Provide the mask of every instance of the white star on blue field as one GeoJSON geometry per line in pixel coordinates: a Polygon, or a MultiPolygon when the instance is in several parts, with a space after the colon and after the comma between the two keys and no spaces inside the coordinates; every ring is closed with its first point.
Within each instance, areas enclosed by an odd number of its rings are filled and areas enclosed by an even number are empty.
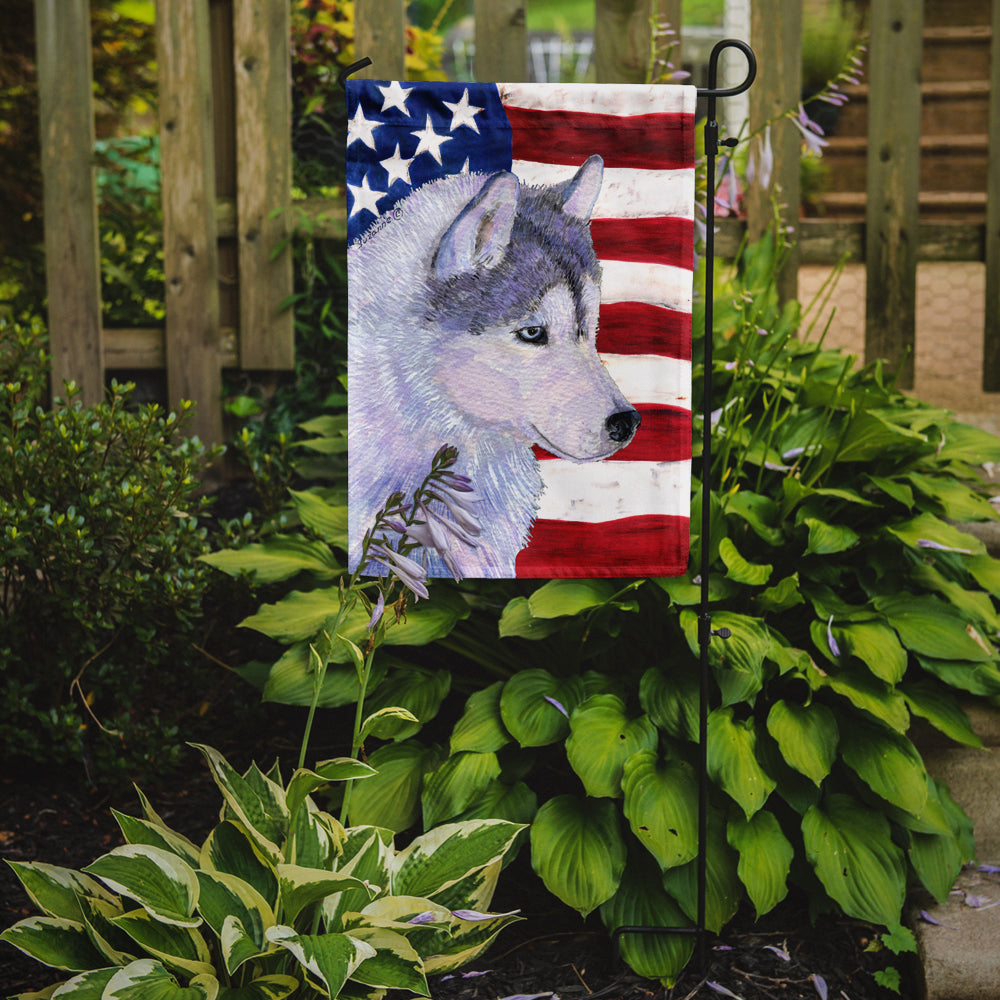
{"type": "Polygon", "coordinates": [[[444,175],[462,172],[494,172],[511,168],[511,131],[495,84],[418,83],[350,80],[347,85],[348,125],[347,143],[348,243],[353,242],[415,187],[444,175]]]}

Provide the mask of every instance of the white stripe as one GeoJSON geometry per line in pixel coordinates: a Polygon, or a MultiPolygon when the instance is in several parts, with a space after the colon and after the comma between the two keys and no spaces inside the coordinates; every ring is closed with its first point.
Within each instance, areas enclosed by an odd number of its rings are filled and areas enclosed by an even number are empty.
{"type": "Polygon", "coordinates": [[[539,503],[538,518],[593,523],[627,517],[649,515],[689,516],[691,487],[690,460],[661,463],[606,461],[580,464],[558,459],[540,461],[544,487],[539,503]]]}
{"type": "Polygon", "coordinates": [[[669,309],[687,313],[692,312],[692,271],[670,265],[602,260],[601,300],[605,303],[632,301],[657,305],[669,309]]]}
{"type": "Polygon", "coordinates": [[[697,91],[694,86],[662,85],[638,85],[611,87],[606,85],[561,83],[547,84],[503,83],[497,85],[502,104],[533,110],[552,110],[619,115],[631,115],[657,113],[695,113],[697,91]]]}
{"type": "MultiPolygon", "coordinates": [[[[601,188],[592,214],[593,218],[630,218],[672,216],[694,220],[694,170],[687,168],[672,170],[656,170],[636,168],[605,168],[601,188]]],[[[567,181],[575,175],[578,167],[525,160],[513,160],[511,170],[523,183],[531,185],[550,185],[567,181]]]]}
{"type": "Polygon", "coordinates": [[[671,406],[691,410],[691,365],[689,361],[648,355],[600,355],[609,373],[627,400],[634,405],[643,403],[671,406]]]}

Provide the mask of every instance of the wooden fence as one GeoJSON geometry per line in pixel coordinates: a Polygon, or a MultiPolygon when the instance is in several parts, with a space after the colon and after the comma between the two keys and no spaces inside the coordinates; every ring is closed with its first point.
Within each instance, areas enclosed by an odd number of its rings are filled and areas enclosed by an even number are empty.
{"type": "MultiPolygon", "coordinates": [[[[108,369],[166,369],[169,400],[188,398],[199,403],[196,431],[205,441],[222,441],[221,369],[282,370],[293,365],[292,316],[282,305],[292,290],[291,255],[277,250],[289,237],[291,190],[289,0],[157,0],[157,17],[166,281],[166,329],[108,330],[101,328],[87,0],[36,0],[50,325],[54,386],[73,378],[89,402],[100,398],[108,369]]],[[[867,273],[866,355],[897,363],[910,351],[903,384],[912,384],[917,261],[986,261],[983,388],[1000,391],[1000,4],[993,0],[987,210],[985,223],[920,222],[917,210],[920,136],[922,0],[870,0],[867,219],[853,222],[785,217],[799,238],[781,279],[784,296],[795,295],[799,263],[834,262],[846,253],[865,262],[867,273]]],[[[760,70],[750,94],[750,128],[799,103],[802,0],[752,0],[751,37],[760,70]]],[[[600,82],[641,82],[647,74],[650,14],[657,0],[595,0],[595,68],[600,82]]],[[[474,0],[477,78],[526,79],[525,0],[474,0]]],[[[745,222],[726,219],[716,243],[719,254],[732,253],[745,228],[758,235],[772,218],[771,199],[798,206],[800,138],[788,122],[773,134],[776,167],[767,190],[750,189],[745,222]]],[[[405,0],[356,0],[356,51],[374,60],[366,76],[404,79],[405,0]]],[[[342,200],[301,205],[315,236],[343,239],[345,208],[342,200]]],[[[658,16],[680,26],[682,0],[658,0],[658,16]]]]}

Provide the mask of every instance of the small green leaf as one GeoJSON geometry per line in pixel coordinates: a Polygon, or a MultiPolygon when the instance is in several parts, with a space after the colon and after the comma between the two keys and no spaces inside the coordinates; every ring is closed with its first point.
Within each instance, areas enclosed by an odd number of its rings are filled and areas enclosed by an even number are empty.
{"type": "Polygon", "coordinates": [[[269,584],[289,579],[300,573],[306,572],[321,580],[333,579],[345,572],[345,568],[339,565],[327,544],[295,536],[272,535],[264,543],[252,543],[237,549],[222,550],[201,556],[201,560],[232,576],[249,575],[256,584],[269,584]]]}
{"type": "Polygon", "coordinates": [[[331,504],[316,490],[298,491],[289,489],[289,493],[294,507],[302,523],[327,543],[346,550],[347,546],[348,520],[348,510],[346,504],[331,504]]]}
{"type": "Polygon", "coordinates": [[[901,685],[900,689],[911,712],[925,719],[950,738],[963,745],[975,748],[983,747],[982,740],[974,730],[967,715],[951,691],[930,679],[909,681],[901,685]]]}
{"type": "Polygon", "coordinates": [[[733,581],[750,586],[762,586],[768,582],[773,570],[773,564],[756,564],[748,562],[740,553],[730,538],[724,536],[719,543],[719,555],[727,569],[727,576],[733,581]]]}
{"type": "Polygon", "coordinates": [[[762,612],[778,613],[789,609],[805,602],[800,590],[799,576],[797,572],[783,578],[775,585],[764,590],[754,598],[757,606],[762,612]]]}
{"type": "Polygon", "coordinates": [[[509,601],[504,608],[499,621],[498,632],[500,638],[515,637],[535,640],[542,639],[563,629],[563,623],[557,620],[536,618],[532,615],[527,597],[516,597],[509,601]]]}
{"type": "Polygon", "coordinates": [[[788,894],[787,880],[795,851],[784,834],[775,816],[770,811],[762,810],[749,819],[738,816],[730,821],[727,827],[727,838],[730,846],[739,852],[737,872],[755,908],[758,919],[776,906],[788,894]]]}
{"type": "Polygon", "coordinates": [[[973,555],[983,555],[986,551],[984,542],[929,513],[922,513],[910,520],[887,526],[886,530],[912,549],[922,550],[921,542],[930,542],[948,548],[967,552],[973,555]]]}
{"type": "Polygon", "coordinates": [[[563,739],[569,731],[569,716],[583,698],[583,685],[578,677],[560,679],[542,669],[528,669],[517,673],[505,683],[500,700],[501,717],[505,727],[522,746],[544,746],[563,739]]]}
{"type": "Polygon", "coordinates": [[[546,619],[574,615],[603,605],[614,596],[616,589],[611,582],[604,580],[558,579],[547,582],[533,593],[528,599],[529,610],[534,618],[546,619]]]}
{"type": "Polygon", "coordinates": [[[398,730],[398,723],[405,723],[408,729],[413,724],[420,725],[420,720],[408,709],[396,706],[379,709],[365,718],[359,733],[359,738],[364,741],[370,734],[380,739],[390,739],[398,730]]]}
{"type": "Polygon", "coordinates": [[[699,681],[697,672],[683,661],[672,663],[669,674],[659,667],[651,667],[643,675],[640,682],[639,695],[640,705],[657,726],[676,739],[697,742],[699,727],[699,681]]]}
{"type": "Polygon", "coordinates": [[[850,526],[829,524],[816,518],[806,517],[804,521],[808,528],[808,543],[804,554],[829,555],[843,552],[856,544],[860,537],[850,526]]]}
{"type": "Polygon", "coordinates": [[[708,771],[710,778],[738,803],[748,819],[760,809],[777,783],[763,770],[756,758],[756,733],[753,717],[740,722],[734,719],[732,706],[713,710],[708,718],[708,771]]]}
{"type": "Polygon", "coordinates": [[[767,728],[780,747],[782,756],[789,765],[808,777],[818,786],[831,770],[836,756],[839,734],[835,717],[829,708],[817,702],[805,706],[779,699],[773,705],[768,715],[767,728]]]}
{"type": "Polygon", "coordinates": [[[352,789],[350,804],[350,818],[352,825],[371,825],[401,832],[414,824],[420,815],[420,796],[425,772],[436,765],[438,758],[436,752],[415,741],[410,740],[383,746],[369,756],[369,762],[377,773],[352,789]]]}
{"type": "Polygon", "coordinates": [[[378,686],[366,701],[366,707],[372,711],[388,708],[401,708],[410,713],[413,719],[381,717],[377,736],[383,739],[404,740],[416,734],[422,726],[436,716],[443,700],[450,690],[451,674],[444,670],[432,670],[420,667],[407,667],[392,671],[383,683],[378,686]]]}
{"type": "Polygon", "coordinates": [[[965,660],[980,662],[996,659],[996,652],[970,622],[950,606],[932,596],[880,595],[874,599],[875,606],[885,617],[898,634],[904,646],[918,654],[943,660],[965,660]]]}
{"type": "Polygon", "coordinates": [[[463,715],[455,725],[451,736],[450,747],[452,754],[461,751],[494,752],[509,743],[511,738],[503,724],[500,709],[500,697],[503,686],[503,681],[498,681],[474,693],[468,698],[463,715]]]}
{"type": "Polygon", "coordinates": [[[849,737],[841,742],[840,752],[845,762],[875,793],[905,811],[917,815],[921,813],[927,798],[927,775],[920,755],[906,736],[856,718],[851,720],[849,737]]]}
{"type": "Polygon", "coordinates": [[[437,769],[426,776],[421,800],[425,828],[430,828],[444,821],[453,819],[469,807],[500,774],[500,766],[494,753],[461,752],[452,755],[437,769]]]}

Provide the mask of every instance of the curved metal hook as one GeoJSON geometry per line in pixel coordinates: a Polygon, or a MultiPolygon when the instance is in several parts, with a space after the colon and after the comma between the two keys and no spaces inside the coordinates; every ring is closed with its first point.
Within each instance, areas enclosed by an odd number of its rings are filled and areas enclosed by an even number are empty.
{"type": "Polygon", "coordinates": [[[342,68],[338,74],[337,78],[337,82],[341,89],[346,90],[346,81],[349,76],[358,71],[372,64],[372,60],[368,57],[363,58],[342,68]]]}
{"type": "Polygon", "coordinates": [[[755,79],[757,71],[756,57],[749,44],[741,40],[735,39],[723,39],[714,46],[710,55],[709,64],[709,87],[698,89],[698,96],[712,98],[734,96],[742,93],[749,89],[755,79]],[[718,59],[725,48],[736,48],[743,52],[747,60],[748,66],[748,72],[744,81],[736,87],[717,89],[718,59]]]}

